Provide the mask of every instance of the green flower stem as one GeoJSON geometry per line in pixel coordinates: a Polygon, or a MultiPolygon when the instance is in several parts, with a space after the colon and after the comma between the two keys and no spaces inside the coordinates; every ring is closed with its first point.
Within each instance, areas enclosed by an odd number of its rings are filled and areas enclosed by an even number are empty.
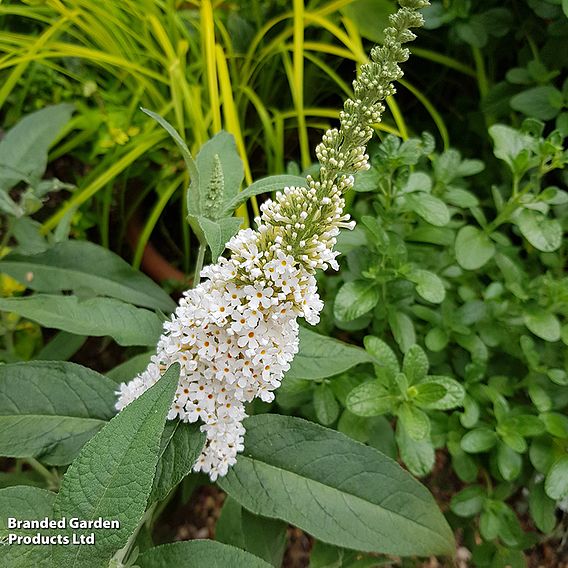
{"type": "Polygon", "coordinates": [[[205,254],[207,245],[201,242],[199,245],[195,268],[194,272],[193,287],[195,287],[199,284],[200,280],[200,275],[203,267],[205,254]]]}

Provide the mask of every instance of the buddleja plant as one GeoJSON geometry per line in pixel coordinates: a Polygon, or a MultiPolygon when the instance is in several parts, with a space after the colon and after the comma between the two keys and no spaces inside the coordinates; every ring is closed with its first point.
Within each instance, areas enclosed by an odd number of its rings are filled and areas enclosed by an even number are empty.
{"type": "MultiPolygon", "coordinates": [[[[381,100],[395,93],[392,83],[402,75],[399,65],[410,53],[401,45],[415,37],[408,29],[423,23],[417,10],[428,4],[425,0],[404,0],[385,33],[385,45],[374,49],[354,83],[355,99],[347,101],[340,117],[340,128],[327,131],[316,151],[321,167],[317,178],[296,179],[263,205],[256,229],[240,230],[231,213],[244,198],[281,184],[284,178],[261,182],[237,194],[242,179],[230,138],[221,133],[203,148],[195,162],[179,136],[159,116],[182,150],[193,181],[188,204],[189,222],[201,241],[194,288],[184,294],[173,316],[164,323],[156,353],[142,373],[120,385],[117,401],[114,381],[72,364],[41,362],[0,367],[0,381],[7,403],[0,415],[8,417],[0,441],[0,454],[25,458],[58,485],[60,477],[40,464],[65,465],[73,458],[57,493],[30,487],[13,487],[0,491],[2,510],[17,518],[40,517],[118,520],[119,528],[97,531],[95,547],[86,546],[90,531],[69,527],[40,534],[41,547],[10,546],[1,550],[9,566],[141,566],[264,566],[281,563],[285,521],[301,528],[323,543],[365,552],[401,555],[452,553],[453,535],[428,492],[397,464],[382,454],[337,432],[294,417],[262,414],[247,418],[248,404],[256,398],[270,402],[299,347],[299,317],[315,325],[323,306],[317,292],[316,270],[337,267],[333,249],[340,228],[353,228],[344,212],[344,193],[354,185],[354,174],[367,168],[366,145],[384,109],[381,100]],[[244,536],[231,541],[247,550],[209,541],[182,542],[149,548],[142,537],[175,487],[192,471],[205,472],[230,496],[220,522],[219,537],[233,520],[244,536]],[[43,396],[54,410],[38,432],[32,418],[43,396]],[[200,270],[208,246],[214,264],[200,270]],[[232,257],[219,257],[226,241],[232,257]],[[115,404],[121,412],[100,428],[112,415],[115,404]],[[67,547],[60,539],[80,542],[67,547]],[[139,556],[136,544],[147,548],[139,556]],[[42,378],[49,372],[49,385],[42,378]]],[[[134,330],[123,329],[115,336],[125,345],[132,344],[134,330]]],[[[144,327],[149,311],[124,311],[144,327]]],[[[1,528],[3,534],[13,542],[26,531],[1,528]]],[[[40,319],[51,309],[45,297],[43,315],[27,310],[40,319]]],[[[80,302],[74,298],[78,314],[92,298],[80,302]]],[[[125,292],[115,280],[114,295],[125,292]]],[[[113,277],[121,279],[115,262],[113,277]]]]}

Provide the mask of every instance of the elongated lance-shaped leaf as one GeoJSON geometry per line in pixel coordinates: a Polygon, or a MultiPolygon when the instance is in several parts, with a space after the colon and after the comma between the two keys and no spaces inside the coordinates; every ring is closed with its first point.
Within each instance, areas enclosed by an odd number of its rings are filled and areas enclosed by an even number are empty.
{"type": "Polygon", "coordinates": [[[142,568],[169,568],[173,566],[188,568],[269,568],[271,565],[256,556],[232,546],[209,540],[194,540],[167,544],[149,549],[137,559],[136,564],[142,568]]]}
{"type": "Polygon", "coordinates": [[[190,176],[191,184],[191,191],[188,192],[188,210],[193,210],[195,214],[199,214],[199,196],[197,192],[199,185],[199,173],[197,165],[190,151],[185,142],[171,124],[158,114],[148,109],[142,108],[140,110],[155,120],[161,126],[165,129],[172,138],[180,150],[190,176]]]}
{"type": "Polygon", "coordinates": [[[161,326],[160,318],[153,312],[112,298],[92,298],[81,301],[78,297],[43,294],[13,298],[0,298],[0,310],[16,313],[49,328],[60,329],[77,335],[94,336],[110,336],[121,345],[154,345],[159,337],[161,326]]]}
{"type": "Polygon", "coordinates": [[[48,464],[57,465],[68,464],[76,457],[83,445],[115,415],[116,384],[106,377],[74,363],[50,361],[37,361],[0,366],[0,455],[20,458],[35,457],[48,464]]]}
{"type": "Polygon", "coordinates": [[[316,380],[339,374],[361,363],[372,362],[372,359],[363,349],[317,333],[302,327],[300,331],[300,343],[299,352],[292,361],[291,366],[285,376],[289,377],[316,380]]]}
{"type": "Polygon", "coordinates": [[[172,299],[156,284],[149,278],[133,268],[119,256],[104,248],[93,243],[82,241],[65,241],[44,252],[33,255],[12,254],[0,260],[0,271],[9,275],[21,282],[31,289],[41,292],[52,293],[67,290],[89,290],[97,295],[111,297],[144,307],[170,312],[176,307],[172,299]]]}
{"type": "MultiPolygon", "coordinates": [[[[5,542],[5,546],[0,545],[0,565],[11,568],[28,568],[32,566],[39,568],[50,568],[49,558],[46,554],[46,545],[20,545],[6,541],[10,535],[21,536],[32,536],[36,533],[31,534],[29,529],[21,529],[7,528],[7,517],[19,519],[40,520],[46,517],[52,517],[54,501],[56,497],[55,493],[35,487],[15,486],[0,490],[0,542],[5,542]]],[[[41,533],[47,534],[48,530],[41,533]]]]}
{"type": "MultiPolygon", "coordinates": [[[[116,416],[87,444],[67,471],[54,506],[55,518],[77,518],[85,520],[95,520],[99,518],[120,521],[119,529],[96,531],[96,546],[79,545],[54,547],[52,551],[53,565],[71,568],[99,568],[106,567],[114,553],[124,545],[143,517],[151,490],[160,453],[160,444],[165,425],[166,416],[171,405],[179,378],[180,369],[179,364],[173,364],[158,382],[116,416]]],[[[88,535],[93,529],[68,531],[88,535]]]]}
{"type": "Polygon", "coordinates": [[[359,443],[338,432],[318,426],[298,418],[265,414],[246,419],[245,450],[227,476],[218,481],[221,488],[255,514],[282,519],[303,529],[322,541],[352,549],[398,555],[452,554],[455,546],[452,532],[429,492],[394,461],[372,448],[359,443]]]}

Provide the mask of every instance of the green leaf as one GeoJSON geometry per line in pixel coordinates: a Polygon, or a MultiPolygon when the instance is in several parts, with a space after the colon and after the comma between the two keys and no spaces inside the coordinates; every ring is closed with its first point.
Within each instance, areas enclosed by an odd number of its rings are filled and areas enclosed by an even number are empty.
{"type": "Polygon", "coordinates": [[[423,349],[417,345],[413,345],[406,353],[403,360],[403,372],[407,377],[410,384],[418,383],[426,377],[429,367],[428,359],[423,349]]]}
{"type": "Polygon", "coordinates": [[[202,230],[211,252],[213,262],[217,262],[218,258],[223,252],[227,243],[238,231],[242,223],[242,219],[237,217],[228,217],[214,221],[208,219],[205,217],[201,216],[196,218],[198,223],[202,230]]]}
{"type": "Polygon", "coordinates": [[[51,360],[56,361],[65,361],[69,359],[80,349],[87,339],[86,337],[72,334],[62,331],[60,331],[40,350],[34,358],[36,360],[40,360],[47,361],[51,360]]]}
{"type": "Polygon", "coordinates": [[[399,422],[396,431],[396,440],[399,447],[401,459],[408,468],[414,475],[421,476],[427,475],[433,469],[435,458],[434,448],[430,439],[426,438],[422,440],[418,441],[411,438],[399,422]]]}
{"type": "Polygon", "coordinates": [[[461,267],[468,270],[477,270],[487,263],[495,253],[495,246],[488,236],[477,228],[470,225],[461,228],[457,235],[455,243],[455,250],[456,258],[461,267]]]}
{"type": "Polygon", "coordinates": [[[501,443],[498,447],[497,452],[497,463],[499,471],[505,480],[506,481],[513,481],[520,475],[522,468],[522,456],[509,447],[509,445],[501,443]]]}
{"type": "Polygon", "coordinates": [[[355,280],[344,284],[339,290],[335,299],[334,306],[334,314],[337,319],[343,321],[351,321],[365,314],[375,307],[379,300],[379,288],[377,283],[363,280],[355,280]]]}
{"type": "Polygon", "coordinates": [[[313,402],[317,420],[324,425],[330,425],[336,420],[339,414],[339,405],[330,387],[325,383],[316,387],[313,397],[313,402]]]}
{"type": "Polygon", "coordinates": [[[403,353],[406,353],[410,347],[416,343],[416,335],[412,319],[405,313],[394,308],[389,308],[388,313],[388,322],[396,342],[403,353]]]}
{"type": "Polygon", "coordinates": [[[549,370],[548,368],[547,375],[551,381],[558,385],[563,386],[568,386],[568,373],[563,369],[554,368],[549,370]]]}
{"type": "Polygon", "coordinates": [[[551,412],[542,413],[540,417],[545,426],[547,432],[556,437],[562,439],[568,439],[568,417],[563,414],[551,412]]]}
{"type": "Polygon", "coordinates": [[[505,125],[499,124],[489,127],[489,132],[494,144],[494,153],[496,157],[506,162],[514,173],[518,174],[515,161],[522,152],[530,152],[536,149],[536,141],[532,136],[505,125]]]}
{"type": "MultiPolygon", "coordinates": [[[[25,536],[33,536],[37,533],[24,529],[7,529],[7,516],[20,520],[27,519],[41,520],[47,517],[52,518],[53,505],[56,495],[49,491],[35,487],[15,486],[0,490],[0,533],[0,542],[7,542],[5,546],[0,545],[0,564],[12,568],[47,567],[50,565],[45,551],[49,549],[44,545],[10,545],[7,539],[10,534],[25,536]]],[[[37,531],[47,535],[47,531],[37,531]]]]}
{"type": "Polygon", "coordinates": [[[484,489],[478,485],[467,487],[456,494],[451,498],[450,508],[452,512],[461,517],[472,517],[480,513],[483,507],[483,504],[486,497],[484,489]]]}
{"type": "Polygon", "coordinates": [[[463,208],[471,208],[476,207],[480,204],[477,198],[473,193],[458,187],[449,186],[446,190],[444,194],[445,200],[450,204],[463,208]]]}
{"type": "Polygon", "coordinates": [[[174,566],[181,568],[268,568],[272,566],[256,556],[232,546],[209,540],[192,540],[162,545],[149,549],[139,556],[135,564],[141,568],[170,568],[174,566]]]}
{"type": "Polygon", "coordinates": [[[554,462],[545,479],[545,490],[547,495],[551,498],[556,500],[560,500],[568,497],[568,456],[565,455],[554,462]]]}
{"type": "Polygon", "coordinates": [[[409,394],[412,398],[412,401],[419,407],[437,402],[445,396],[446,392],[446,388],[441,385],[435,383],[431,384],[425,383],[427,384],[420,384],[413,386],[409,389],[409,394]]]}
{"type": "Polygon", "coordinates": [[[131,381],[130,380],[135,376],[145,370],[150,362],[151,356],[155,354],[154,350],[136,355],[123,363],[106,372],[107,377],[118,383],[131,381]]]}
{"type": "Polygon", "coordinates": [[[544,533],[551,533],[557,524],[555,512],[556,508],[556,502],[545,494],[544,481],[536,484],[530,489],[529,498],[529,508],[531,516],[537,528],[544,533]]]}
{"type": "Polygon", "coordinates": [[[78,297],[42,294],[37,294],[32,296],[13,298],[0,298],[0,310],[12,312],[36,322],[43,326],[58,329],[79,335],[94,336],[110,336],[123,346],[136,345],[155,345],[161,333],[161,322],[156,314],[143,308],[138,308],[115,299],[107,298],[92,298],[81,301],[78,297]]]}
{"type": "Polygon", "coordinates": [[[33,255],[12,254],[0,260],[0,271],[9,275],[24,284],[27,288],[41,292],[52,293],[67,291],[83,292],[87,291],[102,296],[107,296],[140,306],[170,312],[175,308],[175,302],[156,284],[149,278],[133,268],[121,258],[107,249],[86,241],[64,241],[41,253],[33,255]]]}
{"type": "Polygon", "coordinates": [[[85,443],[115,415],[116,385],[109,379],[93,371],[73,363],[61,362],[28,362],[0,366],[0,455],[10,457],[37,457],[46,464],[63,465],[71,462],[85,443]]]}
{"type": "Polygon", "coordinates": [[[290,175],[275,175],[260,179],[254,182],[248,187],[223,204],[223,215],[230,215],[240,205],[252,197],[264,193],[282,190],[286,187],[306,187],[307,182],[305,177],[290,175]]]}
{"type": "Polygon", "coordinates": [[[403,429],[405,430],[409,437],[416,441],[422,440],[428,437],[430,433],[430,420],[426,414],[412,404],[404,403],[398,410],[397,414],[403,429]]]}
{"type": "Polygon", "coordinates": [[[189,424],[176,420],[166,422],[162,436],[159,459],[156,468],[152,491],[149,502],[160,501],[164,499],[174,487],[178,485],[184,477],[190,473],[202,450],[205,442],[205,433],[201,432],[199,424],[189,424]]]}
{"type": "Polygon", "coordinates": [[[320,334],[300,326],[300,338],[299,351],[292,361],[290,369],[286,374],[286,378],[304,378],[312,380],[322,379],[339,374],[361,363],[371,362],[371,358],[363,349],[320,334]]]}
{"type": "Polygon", "coordinates": [[[140,110],[155,120],[161,126],[165,129],[172,138],[180,150],[190,176],[191,183],[190,190],[187,197],[188,205],[188,211],[196,216],[200,213],[199,204],[199,194],[198,190],[199,184],[199,174],[197,165],[189,149],[184,141],[171,124],[158,114],[142,107],[140,110]]]}
{"type": "Polygon", "coordinates": [[[368,417],[381,415],[393,411],[399,398],[388,394],[383,385],[377,381],[372,381],[360,385],[351,391],[347,398],[346,403],[348,409],[357,416],[368,417]]]}
{"type": "Polygon", "coordinates": [[[200,148],[196,158],[197,167],[199,172],[199,189],[200,213],[211,219],[217,219],[216,215],[208,213],[219,212],[225,202],[235,197],[238,193],[244,177],[243,164],[236,147],[234,136],[226,131],[219,131],[200,148]],[[220,166],[223,183],[220,195],[212,196],[211,186],[215,183],[215,169],[220,166]],[[217,203],[211,203],[212,198],[219,201],[217,203]]]}
{"type": "Polygon", "coordinates": [[[517,224],[522,234],[534,247],[543,252],[551,252],[557,250],[562,245],[562,227],[558,221],[549,219],[540,212],[528,209],[523,209],[520,213],[517,219],[517,224]]]}
{"type": "Polygon", "coordinates": [[[280,521],[255,515],[242,508],[240,504],[229,496],[227,496],[215,527],[215,537],[217,541],[243,549],[277,567],[281,566],[286,544],[286,524],[280,521]]]}
{"type": "Polygon", "coordinates": [[[33,185],[43,176],[47,165],[49,147],[57,137],[63,128],[70,120],[73,110],[73,106],[69,104],[61,104],[53,106],[49,106],[25,116],[0,140],[0,191],[7,191],[23,180],[33,185]]]}
{"type": "Polygon", "coordinates": [[[405,208],[415,213],[421,217],[427,222],[435,226],[444,226],[448,224],[450,219],[450,214],[448,209],[444,202],[428,193],[424,192],[418,192],[405,195],[405,208]]]}
{"type": "Polygon", "coordinates": [[[555,342],[561,339],[561,328],[559,320],[554,314],[545,311],[539,308],[533,308],[523,313],[523,319],[525,324],[530,331],[539,337],[549,342],[555,342]]]}
{"type": "Polygon", "coordinates": [[[423,380],[417,387],[420,393],[420,388],[424,385],[435,385],[445,388],[445,395],[438,400],[429,402],[421,401],[420,407],[435,410],[446,410],[460,406],[463,402],[466,394],[463,386],[455,380],[448,377],[433,375],[423,380]]]}
{"type": "Polygon", "coordinates": [[[96,546],[77,545],[68,547],[53,547],[52,554],[54,565],[84,568],[106,566],[113,554],[125,544],[143,516],[152,486],[160,451],[160,443],[164,429],[166,417],[172,402],[179,379],[180,366],[176,363],[169,368],[159,381],[114,417],[84,448],[65,474],[54,508],[55,518],[75,517],[85,520],[101,518],[118,520],[121,526],[117,530],[98,531],[96,546]]]}
{"type": "Polygon", "coordinates": [[[480,427],[466,433],[461,440],[461,446],[463,450],[469,453],[479,453],[487,451],[493,447],[494,447],[498,439],[496,433],[491,429],[484,427],[480,427]]]}
{"type": "Polygon", "coordinates": [[[559,90],[549,84],[528,89],[514,96],[510,100],[510,104],[513,109],[521,112],[531,117],[546,121],[555,117],[559,112],[563,105],[563,95],[559,90]]]}
{"type": "Polygon", "coordinates": [[[416,290],[421,297],[430,302],[435,303],[440,303],[444,300],[446,292],[442,280],[435,274],[429,271],[420,269],[414,269],[406,275],[407,279],[416,284],[416,290]]]}
{"type": "Polygon", "coordinates": [[[451,554],[455,547],[452,533],[428,491],[394,462],[373,449],[356,442],[339,433],[293,417],[264,414],[246,419],[245,450],[227,476],[219,480],[220,487],[253,513],[284,520],[306,531],[321,541],[358,550],[400,555],[451,554]]]}
{"type": "Polygon", "coordinates": [[[371,356],[375,365],[375,370],[378,376],[384,376],[392,380],[394,377],[400,370],[399,364],[396,356],[392,349],[382,340],[374,336],[366,336],[364,339],[364,345],[366,350],[371,356]]]}
{"type": "Polygon", "coordinates": [[[444,349],[448,343],[449,339],[447,332],[440,328],[434,326],[427,334],[425,338],[425,344],[428,349],[433,352],[438,352],[444,349]]]}
{"type": "Polygon", "coordinates": [[[568,0],[562,0],[562,9],[564,14],[568,19],[568,0]]]}

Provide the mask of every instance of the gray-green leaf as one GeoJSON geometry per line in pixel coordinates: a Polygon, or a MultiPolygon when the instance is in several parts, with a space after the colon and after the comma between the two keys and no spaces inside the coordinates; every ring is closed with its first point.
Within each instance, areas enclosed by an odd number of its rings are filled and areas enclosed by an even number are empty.
{"type": "Polygon", "coordinates": [[[84,448],[65,474],[54,508],[55,518],[74,517],[86,520],[100,518],[119,520],[120,529],[97,532],[97,546],[78,545],[66,547],[54,547],[52,553],[54,564],[58,566],[89,568],[105,566],[116,551],[123,546],[143,516],[154,479],[166,417],[172,402],[179,378],[180,366],[174,363],[159,381],[112,419],[84,448]]]}
{"type": "Polygon", "coordinates": [[[442,226],[447,225],[450,219],[450,214],[448,209],[444,202],[428,193],[424,192],[418,192],[405,195],[405,208],[414,212],[421,217],[427,222],[435,226],[442,226]]]}
{"type": "Polygon", "coordinates": [[[325,378],[339,374],[359,364],[372,361],[370,357],[363,349],[320,334],[300,326],[300,340],[299,351],[292,361],[290,369],[286,374],[286,378],[301,378],[316,380],[325,378]]]}
{"type": "Polygon", "coordinates": [[[0,298],[0,310],[12,312],[36,322],[46,327],[58,329],[78,335],[93,336],[110,336],[123,346],[136,345],[156,345],[161,331],[161,321],[155,313],[143,308],[139,308],[115,299],[98,297],[80,301],[78,297],[42,294],[24,297],[0,298]]]}
{"type": "Polygon", "coordinates": [[[492,258],[495,253],[495,246],[487,235],[474,226],[469,225],[461,228],[457,235],[455,243],[455,248],[456,258],[461,267],[470,270],[475,270],[482,267],[492,258]]]}
{"type": "Polygon", "coordinates": [[[548,219],[541,213],[528,209],[523,209],[520,213],[517,219],[517,224],[522,234],[529,242],[532,245],[539,250],[545,252],[551,252],[556,250],[562,245],[562,227],[558,221],[552,219],[548,219]]]}
{"type": "Polygon", "coordinates": [[[256,556],[232,546],[209,540],[191,540],[189,541],[171,543],[152,548],[146,551],[137,558],[136,565],[142,568],[170,568],[174,566],[182,568],[271,568],[271,565],[256,556]]]}
{"type": "MultiPolygon", "coordinates": [[[[0,510],[2,514],[0,518],[0,543],[11,534],[26,536],[32,536],[29,530],[21,529],[7,529],[6,516],[22,519],[41,519],[52,516],[53,506],[56,495],[49,491],[35,487],[19,486],[14,486],[0,490],[0,510]]],[[[49,567],[49,557],[46,553],[49,549],[43,545],[0,545],[0,564],[10,568],[49,567]]]]}
{"type": "Polygon", "coordinates": [[[377,283],[363,280],[356,280],[344,284],[339,290],[336,296],[334,304],[334,314],[337,319],[343,321],[351,321],[365,314],[375,307],[379,299],[379,288],[377,283]]]}
{"type": "Polygon", "coordinates": [[[0,366],[0,455],[11,457],[37,457],[46,464],[61,465],[70,463],[85,443],[115,415],[116,384],[108,378],[74,363],[38,361],[0,366]]]}
{"type": "Polygon", "coordinates": [[[297,526],[323,541],[354,549],[400,555],[451,554],[455,547],[452,533],[428,491],[393,461],[371,448],[358,443],[339,433],[293,417],[266,414],[254,416],[246,420],[245,450],[227,476],[219,480],[219,485],[246,508],[257,514],[282,519],[297,526]]]}
{"type": "Polygon", "coordinates": [[[100,246],[86,241],[63,241],[43,253],[32,255],[11,254],[0,261],[0,271],[11,276],[33,290],[49,293],[65,291],[91,291],[98,295],[107,296],[140,306],[170,312],[175,308],[175,302],[156,284],[149,278],[133,268],[119,256],[100,246]]]}

